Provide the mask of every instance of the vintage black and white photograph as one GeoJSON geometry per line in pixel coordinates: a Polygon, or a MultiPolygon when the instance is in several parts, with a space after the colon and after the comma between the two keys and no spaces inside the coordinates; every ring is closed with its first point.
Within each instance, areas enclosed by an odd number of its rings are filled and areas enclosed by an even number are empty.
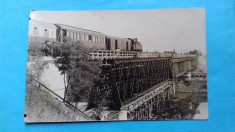
{"type": "Polygon", "coordinates": [[[27,123],[54,122],[75,122],[98,121],[153,120],[208,120],[207,79],[206,40],[206,21],[205,8],[173,8],[171,9],[149,9],[127,10],[68,11],[48,11],[32,10],[29,14],[28,41],[27,70],[25,97],[25,104],[24,121],[27,123]]]}

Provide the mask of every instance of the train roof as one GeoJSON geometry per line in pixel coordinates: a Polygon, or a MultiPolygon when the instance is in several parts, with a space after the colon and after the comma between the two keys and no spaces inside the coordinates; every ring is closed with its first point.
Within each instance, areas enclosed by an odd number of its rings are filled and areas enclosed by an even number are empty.
{"type": "Polygon", "coordinates": [[[56,29],[57,27],[53,24],[41,21],[36,20],[34,19],[30,19],[29,22],[30,25],[33,25],[31,24],[35,25],[48,28],[52,28],[56,29]]]}
{"type": "Polygon", "coordinates": [[[56,23],[55,25],[61,26],[61,27],[66,29],[77,30],[85,32],[95,33],[99,34],[103,34],[103,33],[96,31],[85,29],[76,27],[63,24],[56,23]]]}
{"type": "Polygon", "coordinates": [[[123,38],[115,36],[109,35],[105,35],[108,37],[116,39],[120,39],[130,41],[129,39],[125,38],[123,38]]]}

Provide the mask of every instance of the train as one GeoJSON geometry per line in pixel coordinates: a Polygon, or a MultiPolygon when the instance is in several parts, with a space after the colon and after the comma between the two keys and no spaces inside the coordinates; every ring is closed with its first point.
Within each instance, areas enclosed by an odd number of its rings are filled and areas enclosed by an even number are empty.
{"type": "Polygon", "coordinates": [[[54,23],[56,24],[54,24],[35,20],[30,19],[29,24],[29,42],[35,41],[43,43],[50,43],[63,42],[67,38],[71,39],[75,41],[79,41],[83,42],[86,46],[90,48],[94,48],[100,50],[106,50],[113,51],[117,50],[122,51],[137,51],[141,52],[142,50],[142,46],[140,42],[139,42],[137,38],[123,38],[104,34],[104,33],[99,32],[91,30],[84,29],[67,25],[54,23]]]}

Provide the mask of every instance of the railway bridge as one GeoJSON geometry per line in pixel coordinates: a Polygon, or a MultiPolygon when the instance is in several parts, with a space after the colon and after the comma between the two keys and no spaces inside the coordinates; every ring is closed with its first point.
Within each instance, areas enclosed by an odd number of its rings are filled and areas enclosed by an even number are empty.
{"type": "Polygon", "coordinates": [[[179,77],[186,74],[196,68],[198,63],[196,55],[181,55],[174,53],[153,53],[145,52],[111,51],[101,51],[94,53],[90,53],[90,60],[101,60],[102,70],[102,76],[104,81],[97,89],[100,98],[107,98],[109,103],[109,108],[104,115],[103,120],[147,120],[151,118],[151,113],[153,106],[158,107],[159,102],[163,101],[170,98],[174,96],[175,92],[175,87],[174,80],[179,77]]]}

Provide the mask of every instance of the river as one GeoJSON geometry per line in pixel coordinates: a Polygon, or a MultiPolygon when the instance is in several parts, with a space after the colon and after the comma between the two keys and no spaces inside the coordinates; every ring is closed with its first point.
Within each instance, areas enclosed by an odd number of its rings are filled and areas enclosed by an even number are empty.
{"type": "Polygon", "coordinates": [[[199,105],[196,110],[198,112],[194,115],[193,119],[207,119],[208,117],[208,102],[203,102],[199,103],[199,105]]]}
{"type": "Polygon", "coordinates": [[[57,94],[62,97],[64,97],[64,78],[63,76],[54,63],[54,62],[53,58],[49,57],[44,57],[44,61],[45,60],[49,62],[48,64],[48,68],[45,68],[43,74],[40,79],[44,85],[45,85],[57,94]]]}

